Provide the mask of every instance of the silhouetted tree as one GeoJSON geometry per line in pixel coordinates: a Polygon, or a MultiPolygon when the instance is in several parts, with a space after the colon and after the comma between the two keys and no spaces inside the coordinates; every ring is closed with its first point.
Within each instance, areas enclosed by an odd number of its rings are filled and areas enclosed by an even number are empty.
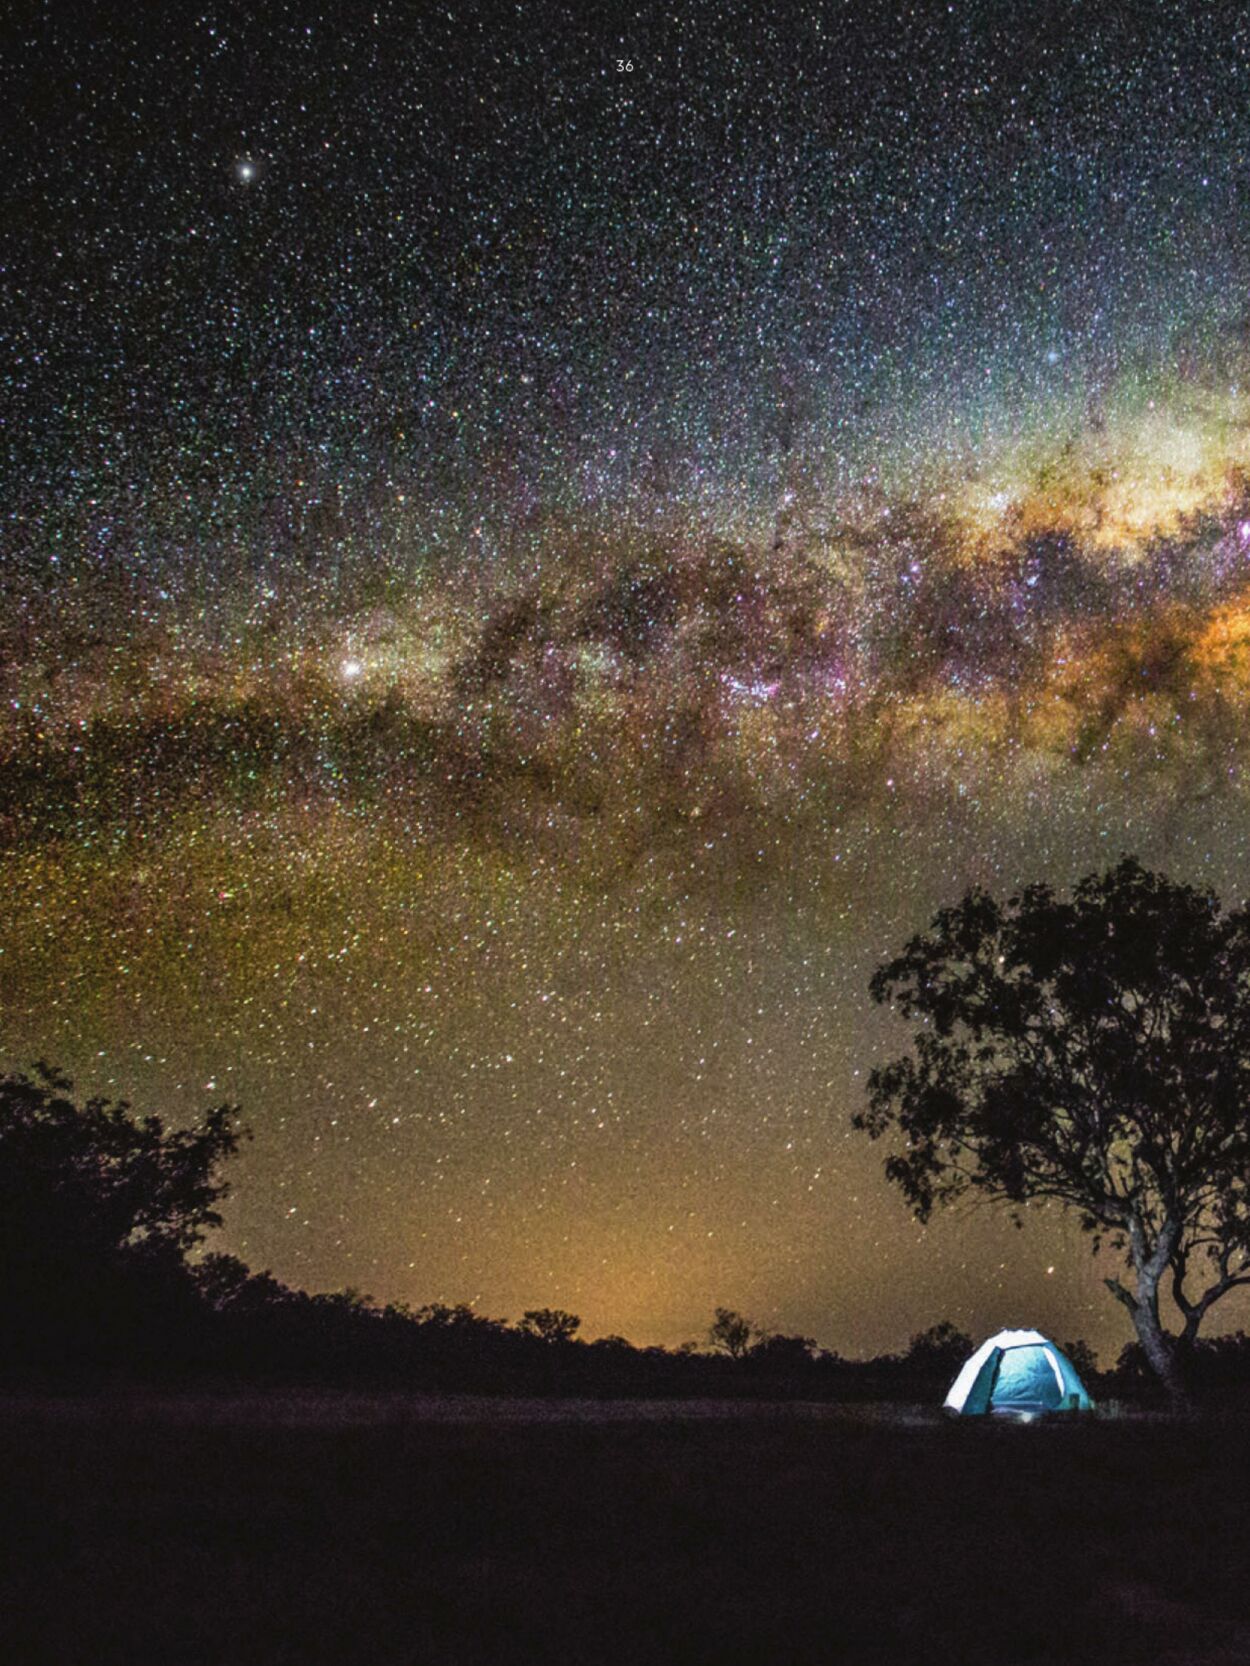
{"type": "Polygon", "coordinates": [[[905,1358],[907,1365],[929,1375],[954,1377],[975,1348],[972,1338],[949,1321],[945,1320],[912,1337],[905,1358]]]}
{"type": "Polygon", "coordinates": [[[317,1295],[313,1299],[326,1305],[339,1308],[346,1312],[371,1314],[379,1312],[372,1297],[352,1286],[346,1286],[341,1290],[317,1295]]]}
{"type": "Polygon", "coordinates": [[[1099,1373],[1097,1355],[1090,1345],[1079,1339],[1061,1344],[1062,1350],[1087,1386],[1099,1373]]]}
{"type": "Polygon", "coordinates": [[[413,1316],[418,1323],[437,1328],[471,1327],[494,1323],[477,1314],[470,1304],[462,1302],[452,1305],[438,1302],[421,1306],[413,1316]]]}
{"type": "Polygon", "coordinates": [[[1117,1358],[1114,1374],[1122,1386],[1136,1388],[1148,1383],[1152,1377],[1152,1369],[1140,1341],[1126,1343],[1117,1358]]]}
{"type": "Polygon", "coordinates": [[[222,1252],[213,1252],[202,1257],[192,1268],[193,1281],[202,1300],[215,1312],[253,1312],[273,1307],[292,1298],[295,1293],[267,1272],[255,1273],[238,1257],[222,1252]]]}
{"type": "Polygon", "coordinates": [[[236,1109],[225,1104],[210,1111],[198,1127],[170,1131],[158,1116],[135,1117],[126,1103],[97,1098],[75,1103],[70,1080],[42,1062],[33,1072],[0,1076],[0,1306],[13,1354],[29,1357],[88,1353],[110,1335],[143,1327],[145,1307],[152,1316],[196,1301],[184,1256],[220,1218],[215,1206],[228,1189],[217,1171],[240,1141],[236,1109]]]}
{"type": "Polygon", "coordinates": [[[885,1169],[922,1220],[938,1205],[975,1190],[1011,1205],[1016,1216],[1035,1199],[1069,1206],[1094,1240],[1122,1250],[1132,1281],[1105,1280],[1129,1313],[1150,1366],[1174,1393],[1182,1389],[1177,1347],[1191,1348],[1205,1314],[1228,1290],[1250,1281],[1250,917],[1244,909],[1222,914],[1217,899],[1123,859],[1115,868],[1083,879],[1068,902],[1040,883],[1002,904],[978,889],[935,916],[931,929],[873,975],[872,996],[918,1023],[910,1053],[872,1071],[866,1107],[852,1121],[872,1137],[902,1136],[885,1169]],[[1167,1279],[1185,1324],[1178,1339],[1164,1330],[1158,1306],[1167,1279]]]}
{"type": "Polygon", "coordinates": [[[812,1362],[818,1347],[814,1339],[800,1335],[764,1334],[750,1347],[748,1356],[753,1364],[777,1373],[803,1372],[812,1362]]]}
{"type": "Polygon", "coordinates": [[[547,1342],[564,1342],[571,1341],[580,1327],[581,1321],[579,1317],[563,1310],[543,1308],[524,1312],[518,1328],[547,1342]]]}
{"type": "Polygon", "coordinates": [[[743,1358],[752,1344],[752,1339],[760,1334],[751,1320],[734,1310],[718,1306],[715,1310],[714,1320],[708,1331],[708,1340],[713,1349],[735,1359],[743,1358]]]}
{"type": "Polygon", "coordinates": [[[210,1306],[216,1309],[228,1307],[239,1300],[253,1276],[246,1264],[236,1256],[221,1252],[213,1252],[203,1257],[194,1269],[194,1278],[201,1295],[210,1306]]]}

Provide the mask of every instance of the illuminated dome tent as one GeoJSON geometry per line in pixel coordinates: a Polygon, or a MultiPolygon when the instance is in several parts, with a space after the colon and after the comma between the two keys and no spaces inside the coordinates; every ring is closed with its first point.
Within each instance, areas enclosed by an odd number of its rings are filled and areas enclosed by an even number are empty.
{"type": "Polygon", "coordinates": [[[954,1381],[944,1403],[950,1410],[965,1415],[1003,1414],[1036,1415],[1044,1412],[1093,1410],[1093,1402],[1070,1361],[1056,1345],[1034,1330],[1004,1330],[984,1341],[968,1359],[954,1381]]]}

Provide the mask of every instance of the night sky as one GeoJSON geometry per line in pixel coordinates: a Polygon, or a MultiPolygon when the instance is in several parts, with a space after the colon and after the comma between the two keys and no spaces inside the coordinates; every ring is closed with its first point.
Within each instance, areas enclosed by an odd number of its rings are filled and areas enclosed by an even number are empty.
{"type": "Polygon", "coordinates": [[[492,1316],[555,1304],[641,1344],[699,1336],[719,1302],[853,1356],[895,1346],[942,1317],[975,1331],[1028,1323],[1114,1354],[1129,1334],[1072,1222],[1038,1211],[1020,1232],[986,1207],[915,1226],[850,1117],[871,1067],[907,1041],[865,990],[874,966],[970,884],[1067,883],[1127,852],[1240,903],[1250,889],[1250,25],[1241,6],[962,1],[949,6],[374,5],[97,9],[65,3],[9,8],[0,147],[0,1064],[58,1061],[79,1084],[185,1120],[228,1098],[251,1126],[218,1244],[304,1288],[359,1287],[381,1299],[470,1301],[492,1316]]]}

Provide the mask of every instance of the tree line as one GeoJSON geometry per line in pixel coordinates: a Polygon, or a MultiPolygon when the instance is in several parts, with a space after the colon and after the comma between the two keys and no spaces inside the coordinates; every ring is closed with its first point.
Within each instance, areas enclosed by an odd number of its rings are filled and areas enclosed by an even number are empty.
{"type": "MultiPolygon", "coordinates": [[[[1136,1332],[1116,1368],[1120,1384],[1154,1380],[1176,1397],[1207,1381],[1250,1380],[1250,1345],[1244,1337],[1199,1340],[1207,1314],[1250,1279],[1250,907],[1223,911],[1214,894],[1176,883],[1129,858],[1080,882],[1069,899],[1038,883],[1003,902],[973,889],[874,973],[871,995],[913,1026],[910,1049],[872,1071],[854,1126],[892,1145],[884,1170],[920,1218],[979,1194],[1005,1205],[1019,1224],[1035,1201],[1068,1209],[1114,1267],[1104,1281],[1136,1332]]],[[[188,1130],[99,1097],[78,1103],[65,1076],[44,1064],[0,1078],[0,1309],[3,1376],[135,1374],[394,1382],[403,1386],[509,1392],[786,1392],[930,1396],[947,1384],[974,1344],[946,1323],[921,1333],[905,1353],[865,1363],[844,1360],[803,1336],[768,1334],[732,1308],[718,1307],[704,1339],[678,1349],[636,1348],[620,1336],[581,1341],[579,1317],[558,1308],[531,1309],[514,1325],[462,1305],[380,1305],[352,1290],[313,1296],[202,1245],[228,1187],[222,1170],[244,1139],[238,1108],[221,1104],[188,1130]]],[[[1096,1363],[1079,1341],[1065,1348],[1084,1377],[1096,1363]]]]}
{"type": "Polygon", "coordinates": [[[730,1307],[717,1308],[704,1337],[676,1349],[634,1346],[619,1335],[583,1341],[579,1316],[559,1308],[528,1309],[516,1324],[483,1315],[467,1304],[380,1304],[354,1289],[310,1295],[229,1254],[203,1249],[229,1187],[224,1170],[245,1136],[237,1107],[218,1105],[191,1129],[169,1129],[158,1115],[137,1116],[125,1102],[76,1098],[66,1076],[43,1065],[0,1077],[0,1320],[5,1338],[0,1375],[8,1384],[134,1382],[253,1384],[298,1383],[492,1393],[933,1398],[944,1390],[973,1343],[949,1324],[934,1326],[901,1354],[866,1362],[847,1361],[804,1336],[770,1333],[730,1307]]]}

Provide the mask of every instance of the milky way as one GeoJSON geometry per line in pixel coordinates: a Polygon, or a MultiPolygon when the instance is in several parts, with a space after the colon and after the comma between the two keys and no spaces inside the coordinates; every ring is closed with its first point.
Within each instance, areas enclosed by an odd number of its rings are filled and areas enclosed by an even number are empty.
{"type": "Polygon", "coordinates": [[[1250,30],[1224,7],[1097,8],[960,4],[944,14],[811,6],[775,23],[740,8],[378,7],[352,21],[288,5],[256,19],[225,5],[158,26],[52,13],[21,25],[7,63],[3,238],[4,539],[0,586],[0,1047],[9,1065],[48,1055],[92,1088],[187,1118],[228,1097],[252,1124],[221,1243],[294,1282],[508,1313],[553,1303],[640,1342],[697,1336],[718,1302],[852,1354],[893,1346],[942,1316],[978,1330],[1025,1322],[1114,1351],[1127,1337],[1073,1225],[1045,1213],[1018,1232],[983,1211],[916,1228],[848,1120],[869,1069],[906,1038],[866,997],[872,967],[967,885],[1071,880],[1127,851],[1240,902],[1246,892],[1250,630],[1250,30]]]}

